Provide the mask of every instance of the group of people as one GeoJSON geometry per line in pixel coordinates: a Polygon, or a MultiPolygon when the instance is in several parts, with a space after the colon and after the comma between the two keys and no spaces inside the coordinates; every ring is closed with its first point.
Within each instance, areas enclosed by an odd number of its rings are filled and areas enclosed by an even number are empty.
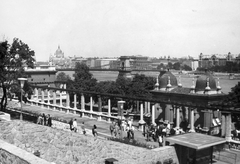
{"type": "MultiPolygon", "coordinates": [[[[77,121],[76,119],[73,120],[72,118],[69,122],[70,130],[75,132],[79,132],[77,121]]],[[[97,137],[98,136],[97,127],[96,125],[93,125],[92,129],[92,133],[94,137],[97,137]]],[[[86,131],[85,124],[83,121],[81,126],[82,134],[86,135],[87,134],[86,131]]]]}
{"type": "Polygon", "coordinates": [[[51,114],[45,115],[43,112],[43,114],[38,116],[37,123],[38,124],[47,126],[51,127],[52,125],[52,119],[50,115],[51,114]]]}
{"type": "Polygon", "coordinates": [[[168,136],[178,134],[184,133],[184,131],[180,128],[171,128],[171,126],[169,122],[167,123],[161,123],[157,125],[151,124],[147,124],[145,127],[144,133],[143,134],[146,138],[147,141],[151,141],[151,138],[154,142],[158,142],[159,144],[159,146],[163,146],[164,140],[165,137],[168,136]]]}
{"type": "Polygon", "coordinates": [[[132,119],[124,120],[119,120],[121,119],[117,120],[116,122],[113,121],[110,125],[109,129],[110,129],[111,136],[116,138],[120,138],[121,134],[121,131],[126,132],[127,132],[127,138],[130,139],[134,139],[134,127],[132,125],[132,119]]]}

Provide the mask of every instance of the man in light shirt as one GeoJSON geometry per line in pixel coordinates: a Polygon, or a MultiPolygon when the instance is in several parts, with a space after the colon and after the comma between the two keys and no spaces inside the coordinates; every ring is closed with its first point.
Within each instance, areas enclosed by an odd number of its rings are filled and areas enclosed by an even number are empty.
{"type": "Polygon", "coordinates": [[[73,131],[76,132],[77,132],[77,123],[76,118],[73,122],[73,131]]]}

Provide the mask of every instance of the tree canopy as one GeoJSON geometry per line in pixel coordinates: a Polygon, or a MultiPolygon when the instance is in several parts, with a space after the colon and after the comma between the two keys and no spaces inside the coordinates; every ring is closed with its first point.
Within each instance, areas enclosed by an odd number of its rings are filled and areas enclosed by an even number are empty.
{"type": "Polygon", "coordinates": [[[229,103],[235,107],[240,108],[240,82],[238,82],[238,84],[232,88],[231,89],[231,93],[230,91],[225,102],[229,103]]]}
{"type": "MultiPolygon", "coordinates": [[[[2,98],[1,101],[1,110],[5,110],[7,103],[7,94],[9,94],[12,92],[19,92],[20,90],[20,86],[17,80],[17,78],[22,77],[24,77],[24,67],[29,67],[33,68],[35,59],[34,60],[34,55],[35,55],[34,51],[29,48],[29,46],[20,40],[14,37],[12,45],[8,44],[8,41],[0,42],[0,81],[3,92],[2,98]]],[[[24,87],[25,91],[29,94],[31,94],[31,92],[30,88],[28,84],[25,85],[29,87],[24,87]]]]}
{"type": "Polygon", "coordinates": [[[92,73],[90,73],[89,68],[85,63],[81,63],[77,62],[75,68],[75,72],[74,76],[75,78],[73,82],[74,82],[73,85],[74,88],[79,90],[86,91],[94,91],[97,81],[95,78],[94,79],[92,73]]]}

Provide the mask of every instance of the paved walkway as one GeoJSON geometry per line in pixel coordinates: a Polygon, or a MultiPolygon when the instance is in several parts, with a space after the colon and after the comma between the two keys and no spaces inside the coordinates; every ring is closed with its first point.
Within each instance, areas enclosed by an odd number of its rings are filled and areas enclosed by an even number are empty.
{"type": "MultiPolygon", "coordinates": [[[[49,114],[52,116],[50,117],[60,118],[69,122],[71,118],[76,119],[77,119],[78,125],[81,125],[83,121],[87,130],[87,134],[92,136],[91,130],[94,124],[95,125],[97,126],[97,130],[101,137],[111,137],[109,128],[110,124],[108,122],[104,121],[98,121],[95,119],[91,119],[87,117],[80,117],[79,115],[68,113],[70,114],[64,113],[66,112],[54,111],[46,108],[42,108],[38,106],[32,106],[28,104],[24,104],[23,102],[23,112],[38,114],[43,114],[41,113],[49,114]]],[[[134,135],[135,140],[139,141],[139,142],[147,144],[158,147],[158,143],[157,142],[149,141],[147,142],[141,131],[137,130],[137,128],[135,128],[134,135]]],[[[15,110],[20,110],[19,104],[15,101],[8,102],[8,107],[9,107],[15,110]]],[[[127,133],[123,131],[122,136],[125,137],[127,136],[127,133]]]]}
{"type": "MultiPolygon", "coordinates": [[[[68,114],[64,112],[56,111],[51,110],[46,108],[42,108],[38,106],[32,106],[28,104],[23,104],[23,112],[38,114],[43,114],[41,113],[49,114],[52,116],[50,117],[60,118],[68,122],[71,118],[76,119],[77,119],[78,125],[81,125],[83,121],[87,130],[87,135],[92,136],[91,131],[92,126],[95,125],[97,126],[97,130],[99,134],[100,137],[111,137],[109,129],[109,125],[111,125],[105,121],[97,121],[96,119],[92,119],[85,117],[81,117],[78,115],[72,114],[70,113],[68,114]]],[[[134,136],[137,141],[141,143],[143,143],[157,147],[158,147],[158,143],[153,141],[147,142],[141,131],[137,130],[134,131],[134,136]]],[[[15,110],[20,110],[19,104],[15,101],[9,101],[7,106],[15,110]]],[[[227,163],[220,161],[214,160],[214,164],[227,164],[227,163]]],[[[126,132],[123,132],[123,137],[125,137],[127,136],[126,132]]]]}

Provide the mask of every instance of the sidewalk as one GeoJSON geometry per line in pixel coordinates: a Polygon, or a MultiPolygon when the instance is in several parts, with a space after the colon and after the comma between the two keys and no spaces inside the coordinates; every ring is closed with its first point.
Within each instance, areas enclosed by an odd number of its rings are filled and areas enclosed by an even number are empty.
{"type": "MultiPolygon", "coordinates": [[[[79,127],[80,125],[81,127],[82,122],[84,122],[87,133],[87,135],[93,136],[91,130],[94,124],[95,125],[97,126],[97,130],[99,134],[99,136],[104,137],[111,137],[110,131],[109,128],[110,124],[105,121],[97,121],[96,119],[92,119],[85,117],[80,117],[79,115],[68,113],[70,114],[64,113],[66,112],[54,111],[46,108],[42,108],[37,106],[32,106],[28,104],[24,104],[23,102],[23,106],[22,111],[25,112],[34,113],[38,115],[43,114],[41,113],[50,114],[51,117],[60,118],[69,122],[71,118],[76,119],[79,127]]],[[[136,140],[139,142],[154,146],[158,147],[158,142],[149,141],[147,142],[145,137],[143,136],[142,132],[137,130],[137,128],[135,128],[134,135],[135,140],[136,140]]],[[[20,112],[20,108],[17,102],[13,101],[9,101],[8,103],[8,107],[13,109],[15,110],[19,110],[20,112]]],[[[123,131],[122,134],[123,138],[127,136],[127,133],[123,131]]]]}

